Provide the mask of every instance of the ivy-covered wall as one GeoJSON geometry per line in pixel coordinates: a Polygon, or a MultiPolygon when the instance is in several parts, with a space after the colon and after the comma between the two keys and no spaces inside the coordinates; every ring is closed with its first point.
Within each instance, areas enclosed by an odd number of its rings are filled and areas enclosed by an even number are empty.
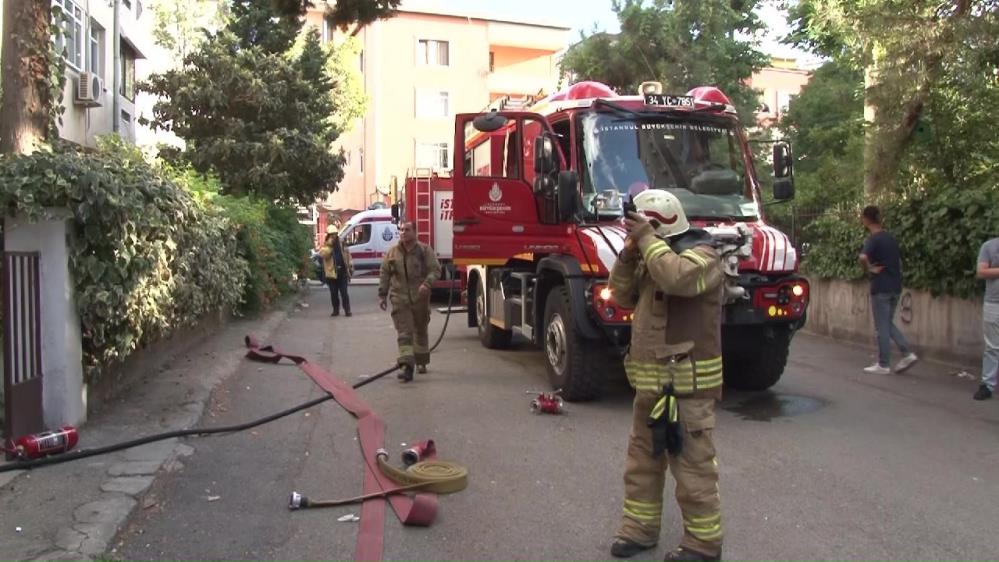
{"type": "Polygon", "coordinates": [[[294,212],[270,209],[270,204],[257,203],[264,211],[263,220],[244,225],[230,215],[227,207],[191,189],[208,181],[148,162],[138,150],[117,140],[104,139],[97,151],[85,152],[63,146],[26,155],[0,157],[0,201],[6,213],[42,217],[48,207],[67,208],[72,215],[69,243],[70,266],[83,333],[84,368],[90,381],[137,348],[163,338],[215,311],[265,307],[279,293],[290,290],[294,263],[305,259],[309,234],[288,224],[288,212],[293,222],[294,212]],[[255,250],[248,231],[264,231],[276,256],[255,250]],[[260,283],[265,271],[269,284],[260,283]],[[271,221],[272,213],[280,219],[271,221]]]}
{"type": "MultiPolygon", "coordinates": [[[[983,283],[975,277],[978,249],[986,240],[999,236],[999,187],[974,189],[961,186],[938,185],[931,189],[910,190],[879,201],[884,217],[884,227],[897,238],[902,252],[904,283],[907,288],[925,290],[935,295],[945,295],[963,298],[979,298],[983,290],[983,283]]],[[[857,280],[864,276],[856,261],[867,232],[861,227],[858,208],[853,212],[827,213],[817,218],[805,228],[805,238],[810,244],[803,262],[803,269],[807,275],[830,279],[857,280]]]]}

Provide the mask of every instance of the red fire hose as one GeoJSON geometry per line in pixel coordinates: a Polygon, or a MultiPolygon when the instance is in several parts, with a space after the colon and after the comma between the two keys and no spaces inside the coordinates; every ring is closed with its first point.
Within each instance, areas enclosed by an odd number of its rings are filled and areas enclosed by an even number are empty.
{"type": "Polygon", "coordinates": [[[355,561],[376,561],[382,559],[385,504],[383,500],[387,499],[402,524],[413,526],[429,526],[435,518],[438,506],[437,495],[430,493],[418,493],[414,496],[393,493],[386,498],[382,495],[401,488],[379,469],[377,456],[384,443],[385,427],[383,420],[362,400],[352,388],[320,367],[299,356],[290,355],[272,346],[261,347],[252,337],[246,336],[247,358],[257,361],[275,363],[284,358],[291,360],[325,391],[332,395],[334,400],[357,419],[359,440],[365,464],[364,471],[364,495],[373,496],[362,503],[360,527],[356,544],[355,561]]]}

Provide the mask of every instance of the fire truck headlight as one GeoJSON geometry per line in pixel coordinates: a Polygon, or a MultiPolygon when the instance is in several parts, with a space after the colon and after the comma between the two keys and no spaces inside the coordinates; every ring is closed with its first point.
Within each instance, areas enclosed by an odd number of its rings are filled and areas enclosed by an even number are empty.
{"type": "Polygon", "coordinates": [[[608,301],[612,298],[612,290],[608,287],[603,287],[599,293],[599,297],[601,300],[608,301]]]}
{"type": "Polygon", "coordinates": [[[792,293],[795,297],[799,297],[803,296],[804,292],[804,288],[801,284],[797,284],[792,287],[792,293]]]}
{"type": "Polygon", "coordinates": [[[604,311],[605,316],[609,319],[613,318],[615,316],[616,312],[615,308],[613,307],[607,307],[604,311]]]}

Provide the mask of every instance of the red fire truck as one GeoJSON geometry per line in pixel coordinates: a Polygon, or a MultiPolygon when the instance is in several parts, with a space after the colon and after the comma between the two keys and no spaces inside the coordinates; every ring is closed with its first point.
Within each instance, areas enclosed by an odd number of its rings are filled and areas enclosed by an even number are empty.
{"type": "MultiPolygon", "coordinates": [[[[618,306],[606,282],[626,236],[621,219],[629,195],[648,188],[671,190],[681,201],[692,224],[710,231],[738,227],[744,236],[743,257],[733,265],[730,296],[723,318],[723,352],[726,384],[737,389],[761,390],[776,384],[784,369],[792,336],[804,324],[809,294],[809,282],[798,274],[798,255],[786,235],[766,223],[763,196],[747,139],[729,99],[715,87],[699,87],[683,95],[663,95],[659,83],[644,83],[640,95],[619,95],[604,84],[583,81],[541,100],[527,111],[494,111],[456,116],[453,186],[453,262],[467,269],[468,325],[477,328],[484,347],[505,348],[517,332],[545,351],[549,383],[571,401],[599,397],[606,377],[622,371],[621,360],[630,340],[630,311],[618,306]]],[[[790,148],[786,143],[774,143],[774,200],[789,200],[794,194],[790,148]]]]}
{"type": "Polygon", "coordinates": [[[393,211],[394,217],[404,216],[415,223],[418,240],[434,248],[441,263],[442,269],[441,277],[434,285],[434,289],[446,289],[459,290],[461,286],[461,276],[452,259],[453,211],[453,199],[452,178],[427,168],[417,168],[408,174],[404,186],[404,192],[401,197],[404,202],[404,209],[400,210],[396,207],[393,211]]]}

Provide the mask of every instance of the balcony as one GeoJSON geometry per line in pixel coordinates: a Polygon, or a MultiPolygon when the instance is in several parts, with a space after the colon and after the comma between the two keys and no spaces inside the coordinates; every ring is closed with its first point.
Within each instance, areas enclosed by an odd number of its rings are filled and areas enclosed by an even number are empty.
{"type": "Polygon", "coordinates": [[[488,39],[490,46],[501,46],[543,50],[552,53],[558,52],[565,48],[567,41],[568,29],[543,27],[532,25],[502,22],[490,21],[487,27],[488,39]]]}

